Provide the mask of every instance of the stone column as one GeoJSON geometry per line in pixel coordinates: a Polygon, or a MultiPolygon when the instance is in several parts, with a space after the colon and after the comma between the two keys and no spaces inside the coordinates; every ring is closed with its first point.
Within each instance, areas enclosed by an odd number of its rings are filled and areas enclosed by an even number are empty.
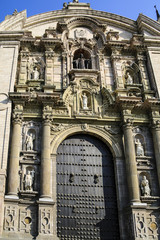
{"type": "Polygon", "coordinates": [[[128,118],[128,122],[124,124],[123,128],[124,134],[124,138],[125,156],[126,163],[127,177],[128,185],[130,197],[130,201],[133,202],[138,202],[140,201],[139,186],[137,169],[135,151],[135,146],[133,138],[132,130],[132,126],[128,118]]]}
{"type": "Polygon", "coordinates": [[[155,123],[152,128],[153,140],[154,146],[155,156],[156,160],[157,170],[159,185],[160,187],[160,121],[156,121],[156,125],[155,123]]]}
{"type": "Polygon", "coordinates": [[[8,184],[8,195],[12,195],[17,196],[19,185],[19,163],[20,145],[21,132],[22,116],[17,114],[13,121],[13,129],[11,141],[11,147],[10,156],[9,167],[8,184]]]}
{"type": "Polygon", "coordinates": [[[50,120],[46,118],[45,120],[44,118],[43,127],[42,144],[41,164],[41,198],[51,198],[51,176],[52,176],[50,152],[50,120]]]}

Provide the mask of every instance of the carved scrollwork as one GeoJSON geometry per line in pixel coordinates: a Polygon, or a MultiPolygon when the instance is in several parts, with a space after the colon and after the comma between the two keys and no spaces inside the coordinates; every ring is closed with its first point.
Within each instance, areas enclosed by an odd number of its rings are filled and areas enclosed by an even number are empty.
{"type": "Polygon", "coordinates": [[[85,124],[82,124],[81,127],[82,131],[88,131],[89,130],[89,126],[86,122],[85,124]]]}
{"type": "Polygon", "coordinates": [[[53,119],[53,118],[52,114],[43,114],[43,118],[42,116],[43,120],[43,123],[46,124],[51,124],[51,123],[53,119]]]}
{"type": "Polygon", "coordinates": [[[160,120],[153,120],[152,124],[152,128],[155,129],[160,129],[160,120]]]}
{"type": "Polygon", "coordinates": [[[135,119],[131,118],[126,118],[125,120],[124,118],[124,122],[123,126],[124,128],[127,127],[132,127],[133,125],[133,120],[135,119]]]}
{"type": "Polygon", "coordinates": [[[23,120],[23,113],[22,112],[20,113],[13,113],[12,117],[13,121],[13,123],[15,123],[22,124],[23,120]]]}

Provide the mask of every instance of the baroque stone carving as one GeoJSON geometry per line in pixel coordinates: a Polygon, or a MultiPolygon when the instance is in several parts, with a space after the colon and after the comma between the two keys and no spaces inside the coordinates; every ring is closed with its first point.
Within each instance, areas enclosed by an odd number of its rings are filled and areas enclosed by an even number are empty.
{"type": "Polygon", "coordinates": [[[87,123],[81,125],[81,129],[84,131],[88,131],[89,127],[87,123]]]}
{"type": "Polygon", "coordinates": [[[18,215],[17,207],[8,205],[7,204],[5,208],[4,229],[7,231],[11,231],[13,232],[17,230],[17,213],[18,215]]]}
{"type": "Polygon", "coordinates": [[[43,206],[40,210],[40,233],[45,234],[52,234],[53,232],[52,222],[53,220],[53,212],[52,208],[46,207],[48,208],[43,208],[43,206]]]}
{"type": "Polygon", "coordinates": [[[33,191],[33,187],[34,177],[35,172],[33,171],[28,171],[25,175],[24,184],[25,182],[25,190],[28,191],[33,191]]]}
{"type": "Polygon", "coordinates": [[[82,107],[84,110],[88,110],[88,98],[85,92],[83,93],[82,93],[81,97],[82,103],[82,107]]]}
{"type": "Polygon", "coordinates": [[[19,224],[19,228],[20,232],[25,233],[31,234],[32,236],[36,236],[37,234],[37,207],[33,206],[26,206],[25,208],[25,206],[21,208],[20,207],[19,224]]]}
{"type": "Polygon", "coordinates": [[[35,138],[34,133],[31,132],[27,134],[26,139],[26,149],[27,151],[32,150],[34,150],[34,144],[35,138]]]}
{"type": "Polygon", "coordinates": [[[136,151],[136,156],[144,156],[144,148],[140,140],[141,139],[135,139],[136,151]]]}
{"type": "Polygon", "coordinates": [[[130,73],[131,72],[127,72],[126,75],[126,83],[129,84],[133,84],[133,78],[130,73]]]}
{"type": "Polygon", "coordinates": [[[38,57],[33,58],[35,57],[29,58],[27,65],[27,79],[31,79],[35,80],[42,79],[44,77],[44,73],[45,67],[46,66],[44,61],[42,57],[36,56],[38,57]]]}
{"type": "Polygon", "coordinates": [[[140,187],[141,185],[141,191],[143,196],[150,196],[151,190],[149,186],[149,182],[146,177],[147,176],[143,176],[142,179],[140,187]]]}
{"type": "Polygon", "coordinates": [[[30,152],[33,151],[39,151],[40,149],[40,143],[39,145],[40,137],[40,132],[41,124],[37,122],[30,121],[28,122],[24,122],[22,128],[22,150],[30,152]]]}
{"type": "Polygon", "coordinates": [[[126,84],[130,85],[135,84],[139,84],[140,82],[140,70],[137,64],[133,62],[125,62],[127,63],[123,63],[122,66],[122,70],[125,81],[126,84]]]}

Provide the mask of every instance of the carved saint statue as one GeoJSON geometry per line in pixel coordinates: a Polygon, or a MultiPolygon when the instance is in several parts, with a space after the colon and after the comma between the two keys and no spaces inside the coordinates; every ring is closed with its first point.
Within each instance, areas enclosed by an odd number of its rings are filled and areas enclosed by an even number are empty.
{"type": "Polygon", "coordinates": [[[35,135],[34,134],[30,132],[26,137],[26,143],[25,141],[26,145],[26,149],[27,151],[31,151],[34,150],[34,145],[35,135]]]}
{"type": "Polygon", "coordinates": [[[87,93],[84,93],[80,96],[82,96],[82,107],[84,110],[88,110],[88,98],[86,94],[87,93]]]}
{"type": "Polygon", "coordinates": [[[129,84],[133,84],[133,78],[128,71],[126,74],[126,83],[129,84]]]}
{"type": "Polygon", "coordinates": [[[34,175],[34,171],[28,171],[25,175],[25,182],[24,180],[25,184],[25,190],[32,191],[33,191],[33,187],[34,175]]]}
{"type": "Polygon", "coordinates": [[[142,195],[145,196],[150,196],[151,190],[149,186],[149,182],[146,177],[147,176],[143,176],[140,187],[141,187],[142,195]]]}
{"type": "Polygon", "coordinates": [[[37,80],[38,80],[40,75],[38,70],[36,66],[35,68],[32,72],[32,79],[37,80]]]}
{"type": "Polygon", "coordinates": [[[83,54],[81,52],[80,57],[78,60],[78,68],[81,69],[85,69],[85,59],[83,54]]]}
{"type": "Polygon", "coordinates": [[[144,149],[142,144],[140,140],[138,139],[135,140],[136,150],[136,156],[144,156],[144,149]]]}

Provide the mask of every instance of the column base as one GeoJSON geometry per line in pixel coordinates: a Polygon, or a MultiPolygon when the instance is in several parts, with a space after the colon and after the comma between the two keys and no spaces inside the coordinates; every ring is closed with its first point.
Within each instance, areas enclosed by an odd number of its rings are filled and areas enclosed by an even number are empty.
{"type": "Polygon", "coordinates": [[[59,238],[55,235],[49,235],[45,234],[47,235],[38,235],[36,238],[36,240],[59,240],[59,238]]]}
{"type": "Polygon", "coordinates": [[[138,207],[138,208],[140,207],[144,208],[142,207],[147,207],[147,203],[137,202],[133,202],[132,201],[131,206],[138,207]]]}
{"type": "Polygon", "coordinates": [[[5,200],[18,200],[20,198],[16,195],[8,194],[9,195],[5,195],[5,200]]]}
{"type": "Polygon", "coordinates": [[[39,200],[40,203],[48,203],[46,202],[50,203],[54,203],[53,199],[51,198],[46,198],[40,197],[39,200]]]}

